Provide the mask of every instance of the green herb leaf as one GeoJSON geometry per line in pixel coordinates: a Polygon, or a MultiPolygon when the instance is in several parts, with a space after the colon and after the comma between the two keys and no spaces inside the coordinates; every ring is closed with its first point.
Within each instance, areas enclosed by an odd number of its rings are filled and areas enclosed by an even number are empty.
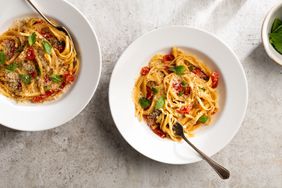
{"type": "Polygon", "coordinates": [[[270,34],[270,39],[269,37],[270,42],[277,51],[278,52],[281,54],[282,54],[282,30],[280,31],[279,29],[279,32],[271,33],[270,34]]]}
{"type": "Polygon", "coordinates": [[[173,67],[170,68],[170,70],[174,72],[178,75],[183,75],[185,71],[185,66],[181,65],[173,67]]]}
{"type": "Polygon", "coordinates": [[[271,32],[275,32],[277,30],[275,29],[279,29],[277,28],[282,25],[282,21],[278,18],[275,18],[275,19],[272,25],[271,32]]]}
{"type": "Polygon", "coordinates": [[[151,88],[151,89],[154,94],[157,94],[158,93],[158,89],[157,89],[154,87],[151,88]]]}
{"type": "Polygon", "coordinates": [[[178,96],[182,96],[184,93],[185,92],[181,91],[178,93],[178,96]]]}
{"type": "Polygon", "coordinates": [[[20,75],[19,75],[21,80],[22,80],[23,83],[28,85],[29,84],[31,83],[31,76],[30,76],[26,74],[22,74],[20,75]]]}
{"type": "Polygon", "coordinates": [[[8,70],[12,72],[15,71],[18,66],[17,63],[13,63],[9,64],[6,68],[8,70]]]}
{"type": "Polygon", "coordinates": [[[6,57],[4,51],[0,51],[0,65],[5,63],[6,59],[6,57]]]}
{"type": "Polygon", "coordinates": [[[49,84],[48,86],[44,86],[44,90],[47,91],[48,91],[52,88],[51,87],[49,84]]]}
{"type": "Polygon", "coordinates": [[[58,83],[62,81],[62,77],[59,75],[54,75],[50,76],[50,78],[53,82],[58,83]]]}
{"type": "Polygon", "coordinates": [[[182,87],[187,87],[188,85],[188,83],[186,81],[182,81],[181,83],[182,87]]]}
{"type": "Polygon", "coordinates": [[[40,68],[38,64],[36,64],[35,67],[38,75],[41,76],[41,72],[40,68]]]}
{"type": "Polygon", "coordinates": [[[31,47],[36,41],[36,35],[37,34],[33,33],[28,37],[28,42],[31,47]]]}
{"type": "Polygon", "coordinates": [[[149,100],[144,97],[143,97],[139,99],[139,103],[142,108],[145,109],[149,107],[151,103],[150,100],[149,100]]]}
{"type": "Polygon", "coordinates": [[[46,53],[51,54],[51,52],[52,46],[48,43],[50,42],[44,41],[42,43],[44,49],[46,53]]]}
{"type": "Polygon", "coordinates": [[[24,45],[20,46],[16,49],[15,53],[16,52],[17,53],[21,53],[24,49],[24,45]]]}
{"type": "Polygon", "coordinates": [[[157,101],[155,107],[155,109],[159,109],[163,107],[165,103],[165,101],[164,97],[160,97],[157,101]]]}
{"type": "Polygon", "coordinates": [[[208,117],[204,115],[202,115],[198,120],[198,122],[202,123],[206,123],[208,121],[208,117]]]}
{"type": "Polygon", "coordinates": [[[191,71],[195,70],[195,66],[193,65],[189,65],[189,67],[188,67],[190,71],[191,71]]]}
{"type": "Polygon", "coordinates": [[[199,87],[200,90],[205,91],[206,91],[206,89],[202,87],[199,87]]]}

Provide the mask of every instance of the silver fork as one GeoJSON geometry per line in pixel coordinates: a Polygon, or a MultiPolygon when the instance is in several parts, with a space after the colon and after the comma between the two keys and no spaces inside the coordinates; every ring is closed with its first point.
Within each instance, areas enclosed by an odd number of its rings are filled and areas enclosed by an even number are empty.
{"type": "Polygon", "coordinates": [[[188,140],[184,134],[183,127],[181,124],[177,123],[176,123],[173,128],[173,130],[175,134],[180,136],[202,157],[217,173],[222,179],[228,179],[230,176],[230,172],[225,168],[219,164],[215,161],[213,160],[201,151],[188,140]]]}
{"type": "Polygon", "coordinates": [[[64,32],[70,39],[73,45],[74,45],[74,43],[70,33],[64,26],[58,25],[57,25],[53,23],[38,9],[31,1],[32,0],[26,0],[37,12],[45,21],[53,27],[59,30],[60,31],[64,32]]]}

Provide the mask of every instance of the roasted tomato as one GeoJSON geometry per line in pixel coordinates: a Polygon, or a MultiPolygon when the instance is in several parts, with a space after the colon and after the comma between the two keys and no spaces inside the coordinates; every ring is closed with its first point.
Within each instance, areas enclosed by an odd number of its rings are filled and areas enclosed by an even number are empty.
{"type": "Polygon", "coordinates": [[[152,129],[154,133],[158,135],[159,137],[164,138],[166,137],[166,133],[164,133],[161,129],[157,128],[153,129],[152,129]]]}
{"type": "Polygon", "coordinates": [[[188,106],[180,108],[181,109],[176,110],[178,113],[183,114],[189,114],[192,108],[192,105],[188,105],[188,106]]]}
{"type": "Polygon", "coordinates": [[[35,60],[35,53],[33,48],[32,47],[28,47],[28,48],[26,52],[26,59],[31,61],[35,60]]]}
{"type": "Polygon", "coordinates": [[[168,54],[163,56],[163,61],[165,62],[166,61],[170,61],[174,60],[175,57],[171,54],[168,54]]]}
{"type": "Polygon", "coordinates": [[[150,68],[146,66],[142,68],[140,72],[141,75],[144,76],[148,74],[150,70],[150,68]]]}
{"type": "Polygon", "coordinates": [[[213,72],[211,76],[212,84],[212,88],[216,88],[218,85],[219,77],[219,73],[217,72],[213,72]]]}

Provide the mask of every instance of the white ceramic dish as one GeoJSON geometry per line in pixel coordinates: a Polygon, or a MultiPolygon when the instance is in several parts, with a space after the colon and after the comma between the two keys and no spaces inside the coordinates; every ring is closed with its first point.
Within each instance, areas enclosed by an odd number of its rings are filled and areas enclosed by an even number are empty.
{"type": "Polygon", "coordinates": [[[261,33],[261,35],[264,47],[269,57],[274,61],[281,65],[282,65],[282,55],[278,53],[270,43],[269,38],[269,34],[271,31],[272,25],[275,18],[279,18],[282,19],[282,4],[281,2],[279,3],[273,7],[271,9],[267,14],[263,22],[261,33]]]}
{"type": "MultiPolygon", "coordinates": [[[[56,127],[65,123],[79,114],[88,103],[94,94],[98,84],[101,72],[101,57],[99,44],[95,32],[86,19],[77,9],[70,4],[62,0],[52,0],[52,4],[50,1],[34,1],[38,8],[44,12],[45,14],[62,23],[71,31],[76,42],[81,60],[81,67],[78,78],[75,82],[70,90],[66,94],[56,101],[44,104],[18,104],[0,94],[0,124],[4,125],[11,128],[19,130],[32,131],[44,130],[56,127]]],[[[5,1],[5,8],[0,13],[1,22],[0,27],[0,34],[7,30],[10,25],[16,20],[28,16],[38,16],[29,5],[23,0],[12,0],[10,1],[5,1]]]]}
{"type": "Polygon", "coordinates": [[[173,164],[182,164],[193,163],[202,159],[184,142],[177,143],[167,139],[163,139],[154,134],[144,122],[139,122],[135,116],[133,99],[132,95],[134,84],[139,74],[140,69],[147,64],[151,57],[158,52],[168,53],[172,46],[179,47],[187,52],[191,52],[204,61],[211,69],[219,71],[221,75],[220,83],[218,89],[220,100],[219,99],[220,110],[214,118],[212,125],[196,131],[196,136],[190,139],[192,142],[209,156],[213,155],[224,147],[231,140],[238,130],[244,117],[247,105],[247,83],[244,71],[238,59],[231,49],[214,36],[204,31],[192,28],[181,26],[173,26],[155,30],[144,35],[132,43],[121,56],[116,65],[112,74],[109,90],[109,99],[112,116],[119,131],[131,146],[144,155],[157,161],[173,164]]]}

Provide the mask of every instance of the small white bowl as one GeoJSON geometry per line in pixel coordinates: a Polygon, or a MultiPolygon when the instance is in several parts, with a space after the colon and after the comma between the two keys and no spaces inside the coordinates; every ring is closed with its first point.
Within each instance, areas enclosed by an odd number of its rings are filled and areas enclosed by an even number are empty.
{"type": "Polygon", "coordinates": [[[282,19],[282,4],[280,1],[280,3],[274,6],[267,14],[264,20],[262,27],[261,35],[263,44],[266,51],[269,57],[276,62],[281,65],[282,65],[282,55],[278,53],[270,43],[269,38],[269,33],[270,35],[272,25],[275,18],[277,18],[282,19]]]}

